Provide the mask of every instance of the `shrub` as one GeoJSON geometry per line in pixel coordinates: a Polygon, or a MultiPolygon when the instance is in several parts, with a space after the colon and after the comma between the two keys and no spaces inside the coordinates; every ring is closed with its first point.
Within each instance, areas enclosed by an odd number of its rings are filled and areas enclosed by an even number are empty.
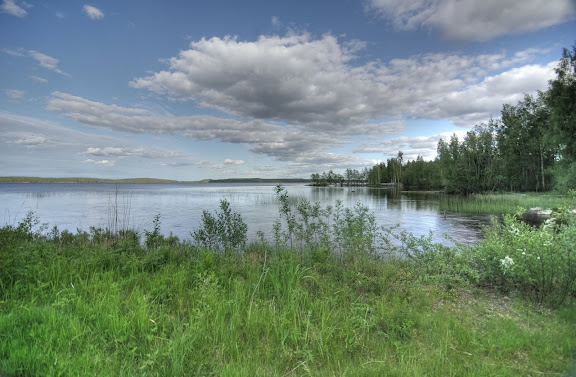
{"type": "Polygon", "coordinates": [[[196,243],[203,247],[212,250],[225,250],[240,249],[245,246],[247,238],[247,226],[239,214],[231,211],[229,202],[224,199],[220,201],[220,211],[214,215],[204,210],[202,216],[202,227],[191,233],[196,243]]]}
{"type": "Polygon", "coordinates": [[[330,244],[329,229],[329,219],[332,211],[331,207],[322,208],[319,203],[313,204],[306,199],[301,199],[297,201],[294,208],[286,190],[281,184],[275,187],[275,193],[280,206],[279,209],[279,217],[273,225],[274,241],[277,246],[302,249],[305,247],[316,246],[322,246],[326,247],[330,244]]]}
{"type": "Polygon", "coordinates": [[[331,250],[350,259],[355,259],[369,255],[373,255],[378,248],[378,238],[380,231],[376,223],[375,215],[369,211],[367,207],[358,202],[353,209],[344,208],[341,201],[337,201],[334,207],[329,205],[323,208],[318,202],[313,204],[306,199],[300,199],[293,205],[284,186],[278,185],[275,190],[280,206],[279,211],[280,215],[274,224],[273,230],[274,234],[274,242],[278,246],[301,250],[308,249],[331,250]]]}
{"type": "Polygon", "coordinates": [[[486,238],[474,249],[474,260],[480,274],[481,282],[487,285],[493,286],[505,291],[516,291],[537,303],[543,303],[553,306],[560,306],[568,296],[576,292],[576,252],[573,247],[576,239],[576,222],[572,215],[549,219],[538,227],[534,227],[522,222],[512,215],[505,215],[503,223],[494,222],[486,231],[486,238]]]}
{"type": "Polygon", "coordinates": [[[404,259],[417,275],[423,280],[434,281],[440,283],[447,289],[451,289],[455,286],[477,284],[479,277],[477,270],[473,267],[471,255],[467,246],[461,245],[448,238],[455,246],[449,246],[433,241],[433,231],[426,236],[417,237],[407,231],[395,232],[395,228],[383,228],[382,244],[388,256],[404,259]]]}

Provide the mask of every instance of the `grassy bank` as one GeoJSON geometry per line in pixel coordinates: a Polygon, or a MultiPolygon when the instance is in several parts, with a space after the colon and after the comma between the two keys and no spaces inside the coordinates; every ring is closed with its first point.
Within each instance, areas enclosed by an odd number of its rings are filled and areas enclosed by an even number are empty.
{"type": "Polygon", "coordinates": [[[508,216],[488,229],[484,241],[473,247],[458,245],[450,247],[432,242],[432,237],[418,237],[375,226],[375,218],[365,207],[343,208],[341,203],[326,207],[290,197],[280,185],[276,189],[280,217],[273,225],[274,241],[261,237],[258,243],[246,244],[247,225],[224,199],[217,213],[203,212],[202,224],[191,232],[192,242],[161,234],[161,216],[141,235],[129,229],[115,230],[92,228],[74,233],[44,226],[31,212],[16,226],[0,227],[0,376],[385,376],[567,376],[573,365],[576,348],[576,256],[572,247],[576,238],[576,221],[571,215],[548,221],[537,229],[508,216]]]}
{"type": "Polygon", "coordinates": [[[455,195],[441,195],[439,207],[440,211],[446,211],[472,213],[490,213],[499,214],[516,212],[519,207],[526,209],[537,207],[553,209],[558,208],[567,208],[574,205],[574,198],[567,195],[540,194],[534,193],[523,194],[517,193],[504,193],[502,194],[473,194],[466,197],[455,195]]]}
{"type": "Polygon", "coordinates": [[[261,245],[246,246],[241,252],[215,253],[173,240],[147,251],[128,237],[114,244],[80,236],[67,239],[32,240],[2,229],[3,271],[0,301],[0,375],[14,376],[63,375],[103,376],[291,376],[490,376],[562,375],[569,369],[576,346],[576,307],[572,305],[553,310],[489,290],[463,286],[450,287],[425,278],[410,261],[377,258],[342,257],[323,250],[308,249],[300,252],[261,245]]]}

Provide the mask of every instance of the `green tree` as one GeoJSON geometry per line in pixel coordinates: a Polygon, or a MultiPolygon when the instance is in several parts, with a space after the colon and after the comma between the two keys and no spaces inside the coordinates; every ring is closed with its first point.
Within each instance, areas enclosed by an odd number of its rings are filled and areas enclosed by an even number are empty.
{"type": "Polygon", "coordinates": [[[389,173],[390,177],[390,183],[393,183],[397,184],[401,183],[402,172],[403,156],[403,152],[399,151],[396,158],[388,159],[387,162],[387,169],[389,173]]]}
{"type": "Polygon", "coordinates": [[[556,147],[556,155],[557,163],[553,170],[556,183],[556,188],[562,191],[576,188],[576,43],[571,50],[564,48],[562,57],[556,69],[556,79],[549,81],[549,88],[544,96],[546,104],[550,112],[550,126],[546,136],[556,147]]]}
{"type": "Polygon", "coordinates": [[[422,156],[419,155],[415,160],[408,161],[403,167],[402,180],[402,184],[407,187],[417,189],[436,189],[442,187],[439,172],[438,161],[425,161],[422,156]]]}
{"type": "Polygon", "coordinates": [[[572,51],[566,48],[563,50],[563,54],[556,69],[556,79],[549,81],[549,88],[545,95],[546,104],[550,111],[550,131],[548,136],[552,139],[560,146],[559,151],[562,158],[566,158],[572,161],[576,161],[576,44],[572,47],[572,51]]]}
{"type": "Polygon", "coordinates": [[[554,153],[547,140],[546,134],[549,127],[549,111],[543,99],[543,94],[539,94],[537,98],[528,95],[514,106],[509,104],[504,105],[502,111],[502,120],[498,132],[497,140],[503,174],[506,178],[506,183],[511,191],[543,191],[547,189],[547,170],[554,164],[554,153]]]}

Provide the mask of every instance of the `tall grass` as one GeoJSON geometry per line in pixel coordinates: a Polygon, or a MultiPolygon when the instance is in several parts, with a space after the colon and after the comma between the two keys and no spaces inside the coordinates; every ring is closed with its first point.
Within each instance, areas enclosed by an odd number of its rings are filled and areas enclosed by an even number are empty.
{"type": "MultiPolygon", "coordinates": [[[[390,252],[404,257],[392,259],[373,252],[371,229],[370,215],[359,205],[356,210],[335,209],[330,218],[307,202],[295,207],[280,207],[279,238],[293,240],[293,244],[273,245],[265,240],[236,249],[224,247],[217,251],[161,234],[158,215],[143,244],[130,237],[119,237],[111,243],[96,230],[74,234],[56,229],[48,231],[30,214],[18,227],[0,227],[0,375],[14,376],[63,375],[106,376],[491,376],[563,375],[571,366],[576,345],[576,305],[570,300],[554,310],[515,297],[477,288],[470,270],[476,263],[468,249],[455,249],[431,243],[430,238],[416,238],[406,233],[395,235],[401,244],[389,242],[390,252]],[[319,237],[320,233],[329,231],[340,237],[319,237]]],[[[228,232],[216,233],[225,243],[228,232]]],[[[391,229],[382,236],[394,237],[391,229]]]]}
{"type": "Polygon", "coordinates": [[[527,194],[508,193],[506,194],[473,194],[466,197],[451,195],[441,195],[439,207],[440,211],[447,211],[471,213],[491,213],[495,214],[514,213],[519,207],[527,209],[536,207],[553,209],[562,208],[572,208],[576,206],[575,199],[569,196],[559,195],[527,194]]]}
{"type": "Polygon", "coordinates": [[[311,250],[296,254],[288,250],[250,246],[241,253],[216,254],[183,245],[173,248],[163,248],[143,254],[137,250],[111,250],[98,244],[88,244],[80,251],[74,246],[32,242],[13,243],[29,256],[18,268],[21,274],[3,283],[0,322],[0,371],[8,375],[30,376],[39,375],[134,376],[162,375],[181,376],[195,375],[266,376],[303,375],[395,375],[462,376],[559,374],[568,369],[576,342],[575,310],[562,314],[539,310],[517,300],[492,299],[487,296],[464,290],[447,291],[438,286],[420,282],[407,262],[375,260],[368,263],[343,264],[341,258],[311,250]]]}

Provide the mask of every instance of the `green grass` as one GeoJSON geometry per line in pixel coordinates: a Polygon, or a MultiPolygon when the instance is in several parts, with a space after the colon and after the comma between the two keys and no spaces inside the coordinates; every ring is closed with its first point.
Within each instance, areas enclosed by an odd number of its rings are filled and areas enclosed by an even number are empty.
{"type": "Polygon", "coordinates": [[[184,242],[172,242],[147,251],[131,239],[97,241],[84,235],[36,239],[7,226],[0,231],[0,376],[343,376],[562,376],[571,368],[576,347],[576,307],[573,303],[556,310],[535,306],[517,298],[463,285],[450,289],[423,278],[408,260],[343,257],[324,249],[308,248],[298,252],[262,245],[250,245],[240,252],[222,253],[203,250],[184,242]]]}
{"type": "Polygon", "coordinates": [[[572,197],[565,195],[539,194],[533,193],[529,194],[509,193],[507,194],[473,194],[467,197],[452,195],[441,195],[439,209],[442,211],[447,211],[471,213],[492,213],[496,214],[513,213],[520,207],[526,209],[537,207],[553,209],[556,208],[575,208],[576,202],[572,197]]]}

